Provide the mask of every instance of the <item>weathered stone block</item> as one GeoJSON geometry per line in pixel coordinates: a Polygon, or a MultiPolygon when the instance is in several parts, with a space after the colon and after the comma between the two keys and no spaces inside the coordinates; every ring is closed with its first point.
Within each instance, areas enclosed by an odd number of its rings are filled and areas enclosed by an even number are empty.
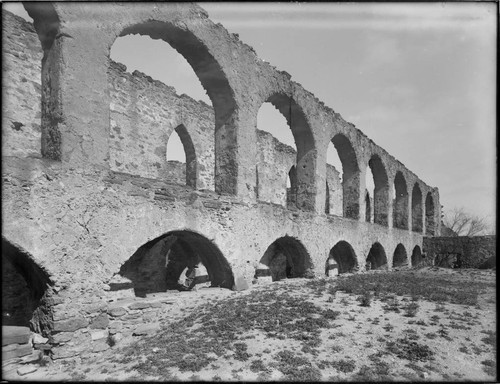
{"type": "Polygon", "coordinates": [[[90,333],[93,341],[101,339],[107,338],[109,333],[108,332],[107,330],[100,330],[98,331],[94,331],[90,333]]]}
{"type": "Polygon", "coordinates": [[[108,314],[114,317],[120,317],[126,314],[127,312],[127,310],[125,308],[121,307],[113,307],[115,308],[108,309],[108,314]]]}
{"type": "Polygon", "coordinates": [[[54,322],[54,329],[53,327],[54,332],[72,332],[85,327],[89,324],[88,320],[83,317],[75,317],[70,319],[57,321],[54,322]]]}
{"type": "Polygon", "coordinates": [[[92,329],[104,329],[108,326],[109,322],[109,319],[107,314],[103,313],[99,315],[91,322],[90,327],[92,329]]]}
{"type": "Polygon", "coordinates": [[[133,332],[134,337],[135,336],[146,335],[157,331],[161,328],[159,323],[150,323],[148,324],[144,324],[137,326],[133,332]]]}
{"type": "Polygon", "coordinates": [[[31,333],[29,327],[11,326],[2,326],[2,346],[10,344],[21,344],[28,343],[31,333]]]}
{"type": "Polygon", "coordinates": [[[28,374],[37,371],[37,366],[33,365],[28,365],[18,368],[17,371],[18,375],[23,376],[28,374]]]}
{"type": "Polygon", "coordinates": [[[240,291],[245,290],[249,288],[249,284],[248,283],[243,276],[237,276],[234,283],[233,290],[238,291],[240,291]]]}
{"type": "Polygon", "coordinates": [[[2,348],[2,359],[5,360],[25,356],[30,354],[34,351],[33,350],[32,346],[29,344],[12,344],[13,347],[6,349],[2,348]]]}
{"type": "Polygon", "coordinates": [[[59,332],[61,333],[52,334],[50,337],[50,339],[51,343],[58,344],[70,341],[73,338],[74,334],[73,332],[59,332]]]}
{"type": "Polygon", "coordinates": [[[151,303],[149,302],[140,301],[135,303],[134,303],[129,306],[129,309],[134,310],[138,310],[147,308],[151,307],[151,303]]]}

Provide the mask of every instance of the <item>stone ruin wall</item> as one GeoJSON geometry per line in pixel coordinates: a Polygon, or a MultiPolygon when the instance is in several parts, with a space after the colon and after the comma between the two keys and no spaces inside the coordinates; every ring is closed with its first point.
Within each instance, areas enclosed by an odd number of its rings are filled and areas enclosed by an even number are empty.
{"type": "MultiPolygon", "coordinates": [[[[288,209],[284,206],[286,178],[291,165],[295,163],[294,152],[263,131],[257,134],[259,151],[251,167],[259,176],[249,181],[250,196],[215,193],[217,176],[214,172],[214,113],[210,107],[185,96],[177,96],[172,89],[139,73],[127,74],[119,64],[112,64],[107,74],[112,80],[110,110],[108,123],[109,167],[93,164],[81,166],[67,158],[60,162],[41,157],[40,134],[41,49],[32,25],[3,11],[3,29],[4,113],[2,118],[3,192],[3,238],[28,256],[50,279],[49,287],[41,300],[50,311],[50,328],[43,333],[50,338],[53,359],[80,356],[109,348],[108,335],[142,333],[140,326],[147,324],[154,329],[170,305],[163,297],[140,300],[127,289],[113,290],[113,278],[132,255],[144,244],[173,230],[186,229],[202,234],[220,249],[232,269],[232,275],[251,281],[266,250],[277,239],[287,235],[299,240],[309,254],[308,268],[318,276],[323,276],[326,261],[333,246],[341,239],[351,245],[361,271],[372,244],[379,243],[385,248],[387,265],[391,268],[396,245],[402,244],[410,257],[412,250],[422,246],[423,233],[393,228],[390,222],[384,226],[342,216],[343,205],[335,198],[341,191],[338,173],[333,167],[326,168],[318,204],[325,204],[325,180],[330,184],[330,215],[297,209],[288,209]],[[178,165],[167,164],[165,154],[169,134],[182,125],[189,134],[197,160],[195,186],[179,185],[178,180],[183,178],[178,165]],[[158,104],[160,92],[163,102],[158,104]]],[[[437,189],[429,187],[337,114],[314,101],[308,93],[297,85],[296,97],[304,103],[304,108],[326,124],[326,114],[336,115],[335,127],[350,139],[362,164],[368,162],[364,151],[378,154],[387,166],[388,177],[392,181],[397,171],[404,172],[408,186],[418,183],[423,195],[431,194],[437,208],[440,200],[437,189]]],[[[307,156],[298,162],[299,184],[304,180],[303,170],[309,166],[307,156]]],[[[76,156],[87,146],[85,138],[72,153],[76,156]]],[[[278,83],[290,81],[286,74],[274,74],[278,83]]],[[[244,46],[240,59],[245,62],[248,48],[244,46]]],[[[89,149],[86,156],[96,159],[89,149]]],[[[233,42],[239,48],[242,42],[233,42]]]]}
{"type": "Polygon", "coordinates": [[[442,237],[425,237],[423,243],[424,251],[427,256],[426,264],[444,267],[451,267],[462,268],[491,268],[496,266],[496,236],[491,235],[487,236],[476,236],[470,237],[464,236],[442,237]]]}

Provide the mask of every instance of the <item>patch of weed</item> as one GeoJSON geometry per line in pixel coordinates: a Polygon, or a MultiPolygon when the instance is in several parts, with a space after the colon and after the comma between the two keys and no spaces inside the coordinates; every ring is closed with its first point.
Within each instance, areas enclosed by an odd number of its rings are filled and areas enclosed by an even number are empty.
{"type": "Polygon", "coordinates": [[[392,341],[387,343],[386,347],[388,351],[396,355],[397,357],[411,361],[428,361],[433,357],[434,353],[427,345],[420,344],[405,337],[399,339],[395,342],[392,341]]]}

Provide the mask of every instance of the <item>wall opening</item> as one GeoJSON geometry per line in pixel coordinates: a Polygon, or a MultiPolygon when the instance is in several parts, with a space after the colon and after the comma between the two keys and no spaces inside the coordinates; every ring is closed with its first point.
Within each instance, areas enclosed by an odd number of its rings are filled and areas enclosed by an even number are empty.
{"type": "MultiPolygon", "coordinates": [[[[298,208],[308,210],[314,210],[315,180],[315,162],[309,160],[315,157],[315,144],[311,129],[301,108],[292,98],[284,94],[278,93],[270,96],[259,110],[264,106],[265,110],[270,112],[269,107],[264,105],[269,102],[285,119],[293,137],[293,142],[296,148],[296,158],[294,164],[296,168],[296,204],[298,208]]],[[[292,142],[288,134],[282,133],[287,130],[282,126],[280,139],[287,140],[286,144],[291,146],[292,142]]]]}
{"type": "Polygon", "coordinates": [[[305,277],[312,277],[312,261],[306,249],[300,241],[290,236],[285,236],[276,240],[268,247],[260,261],[260,265],[268,268],[273,281],[277,281],[290,278],[305,277]]]}
{"type": "Polygon", "coordinates": [[[393,227],[403,229],[408,229],[408,198],[409,198],[407,189],[406,182],[402,173],[398,171],[395,176],[394,183],[395,197],[393,205],[393,227]]]}
{"type": "Polygon", "coordinates": [[[336,166],[330,162],[340,162],[339,168],[338,170],[341,175],[342,191],[342,207],[343,216],[348,218],[357,219],[359,218],[360,178],[360,174],[357,160],[355,152],[348,138],[342,134],[337,134],[332,139],[327,152],[327,163],[336,166]],[[334,153],[337,153],[339,160],[336,160],[334,153]]]}
{"type": "Polygon", "coordinates": [[[338,266],[338,270],[339,274],[346,273],[351,273],[355,271],[358,267],[357,263],[357,259],[354,251],[352,247],[348,242],[344,241],[339,241],[330,251],[327,261],[328,266],[328,259],[333,259],[338,266]]]}
{"type": "Polygon", "coordinates": [[[374,190],[369,189],[369,191],[373,191],[371,195],[373,203],[372,205],[373,215],[373,222],[384,226],[388,226],[389,204],[389,183],[387,173],[383,164],[379,156],[374,154],[367,163],[372,175],[372,178],[367,178],[372,182],[366,185],[374,190]]]}
{"type": "Polygon", "coordinates": [[[261,106],[258,113],[257,118],[258,151],[257,164],[260,171],[258,191],[259,200],[270,202],[287,206],[287,174],[291,166],[296,164],[297,152],[294,137],[286,119],[274,105],[269,102],[265,102],[261,106]]]}
{"type": "Polygon", "coordinates": [[[412,192],[412,231],[421,233],[423,230],[422,203],[422,193],[417,183],[415,183],[412,192]]]}
{"type": "Polygon", "coordinates": [[[408,265],[408,261],[407,254],[405,247],[400,243],[401,244],[398,244],[394,252],[393,257],[393,267],[401,267],[406,266],[408,265]]]}
{"type": "Polygon", "coordinates": [[[181,124],[172,131],[168,140],[166,151],[166,157],[167,163],[166,172],[166,180],[196,188],[197,174],[197,163],[195,149],[190,136],[185,126],[181,124]]]}
{"type": "Polygon", "coordinates": [[[330,188],[327,180],[326,185],[325,202],[325,214],[330,214],[330,188]]]}
{"type": "Polygon", "coordinates": [[[296,205],[297,189],[297,174],[296,167],[292,166],[289,171],[288,173],[287,182],[287,186],[286,193],[287,191],[286,199],[286,203],[288,208],[294,208],[296,205]]]}
{"type": "Polygon", "coordinates": [[[425,234],[427,235],[434,236],[435,234],[435,212],[434,201],[432,196],[430,192],[427,193],[425,204],[425,234]]]}
{"type": "Polygon", "coordinates": [[[233,273],[229,264],[217,246],[207,238],[197,233],[186,230],[178,230],[169,232],[141,246],[122,266],[120,270],[120,275],[132,281],[132,285],[136,296],[145,297],[148,293],[163,292],[170,289],[180,289],[179,280],[183,278],[182,273],[190,266],[199,265],[205,268],[212,287],[232,288],[234,283],[233,273]]]}
{"type": "Polygon", "coordinates": [[[365,194],[365,221],[367,222],[371,222],[373,221],[372,217],[371,200],[370,195],[368,189],[365,194]]]}
{"type": "Polygon", "coordinates": [[[421,250],[419,246],[415,246],[412,252],[411,261],[412,267],[418,267],[423,262],[423,258],[421,250]]]}
{"type": "Polygon", "coordinates": [[[29,327],[31,330],[40,334],[47,335],[51,329],[52,319],[51,308],[47,300],[50,287],[52,283],[47,273],[34,262],[31,256],[4,239],[2,239],[2,326],[14,326],[29,327]]]}
{"type": "Polygon", "coordinates": [[[383,247],[380,243],[376,242],[372,246],[370,250],[366,259],[366,270],[384,269],[388,269],[386,253],[383,247]]]}

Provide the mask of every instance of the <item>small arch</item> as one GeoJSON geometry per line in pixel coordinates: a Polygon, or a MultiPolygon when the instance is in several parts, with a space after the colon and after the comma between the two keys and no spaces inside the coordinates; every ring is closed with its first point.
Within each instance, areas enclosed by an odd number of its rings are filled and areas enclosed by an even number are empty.
{"type": "Polygon", "coordinates": [[[396,248],[393,255],[393,267],[400,267],[407,266],[408,264],[407,252],[403,244],[399,243],[396,248]]]}
{"type": "Polygon", "coordinates": [[[388,269],[387,263],[387,259],[385,251],[383,247],[380,243],[376,242],[372,246],[370,250],[366,259],[366,270],[383,269],[388,269]]]}
{"type": "Polygon", "coordinates": [[[176,132],[182,144],[184,149],[186,162],[185,165],[185,179],[186,185],[191,187],[196,188],[197,184],[197,162],[196,151],[193,142],[189,133],[186,127],[182,123],[175,128],[175,132],[176,132]]]}
{"type": "Polygon", "coordinates": [[[198,233],[188,230],[176,230],[167,233],[141,246],[121,267],[119,274],[124,277],[131,280],[135,295],[142,297],[150,293],[159,292],[178,288],[178,281],[183,271],[187,266],[196,265],[200,263],[206,268],[212,286],[232,289],[234,282],[234,277],[229,264],[215,243],[198,233]]]}
{"type": "Polygon", "coordinates": [[[277,281],[288,278],[305,277],[310,277],[312,274],[312,263],[311,258],[303,244],[296,238],[287,235],[276,240],[268,247],[260,261],[260,264],[269,268],[273,281],[277,281]]]}
{"type": "Polygon", "coordinates": [[[428,192],[425,203],[425,234],[427,235],[434,236],[435,234],[435,211],[434,200],[432,196],[431,192],[428,192]]]}
{"type": "Polygon", "coordinates": [[[409,198],[405,179],[401,171],[397,171],[394,181],[395,197],[393,207],[393,227],[403,229],[408,229],[408,198],[409,198]]]}
{"type": "Polygon", "coordinates": [[[422,193],[418,183],[415,183],[412,192],[412,230],[415,232],[422,232],[423,228],[422,205],[422,193]]]}
{"type": "Polygon", "coordinates": [[[384,165],[381,159],[378,155],[373,155],[368,162],[369,167],[372,173],[374,182],[373,203],[373,222],[381,225],[388,226],[389,188],[389,183],[387,173],[384,165]]]}
{"type": "Polygon", "coordinates": [[[371,201],[369,192],[366,189],[365,196],[365,221],[367,222],[371,222],[371,201]]]}
{"type": "Polygon", "coordinates": [[[330,214],[330,190],[329,186],[328,181],[326,181],[326,185],[325,202],[325,214],[330,214]]]}
{"type": "Polygon", "coordinates": [[[17,326],[30,327],[31,330],[41,334],[47,334],[51,327],[51,309],[47,299],[49,288],[53,283],[46,271],[37,265],[32,256],[3,238],[2,239],[2,325],[7,326],[17,326]]]}
{"type": "Polygon", "coordinates": [[[346,273],[350,273],[355,271],[358,267],[357,263],[357,259],[354,251],[352,247],[348,242],[344,241],[339,241],[330,251],[327,261],[332,258],[338,265],[339,274],[346,273]]]}
{"type": "Polygon", "coordinates": [[[417,267],[421,265],[423,261],[423,257],[422,254],[421,249],[417,244],[412,251],[411,260],[412,267],[417,267]]]}
{"type": "Polygon", "coordinates": [[[287,206],[288,208],[295,207],[297,194],[297,171],[295,165],[293,165],[288,173],[287,186],[287,206]]]}
{"type": "Polygon", "coordinates": [[[359,218],[360,173],[356,154],[350,140],[344,135],[339,133],[334,136],[331,141],[337,151],[339,157],[342,165],[343,212],[343,216],[348,218],[357,219],[359,218]]]}

